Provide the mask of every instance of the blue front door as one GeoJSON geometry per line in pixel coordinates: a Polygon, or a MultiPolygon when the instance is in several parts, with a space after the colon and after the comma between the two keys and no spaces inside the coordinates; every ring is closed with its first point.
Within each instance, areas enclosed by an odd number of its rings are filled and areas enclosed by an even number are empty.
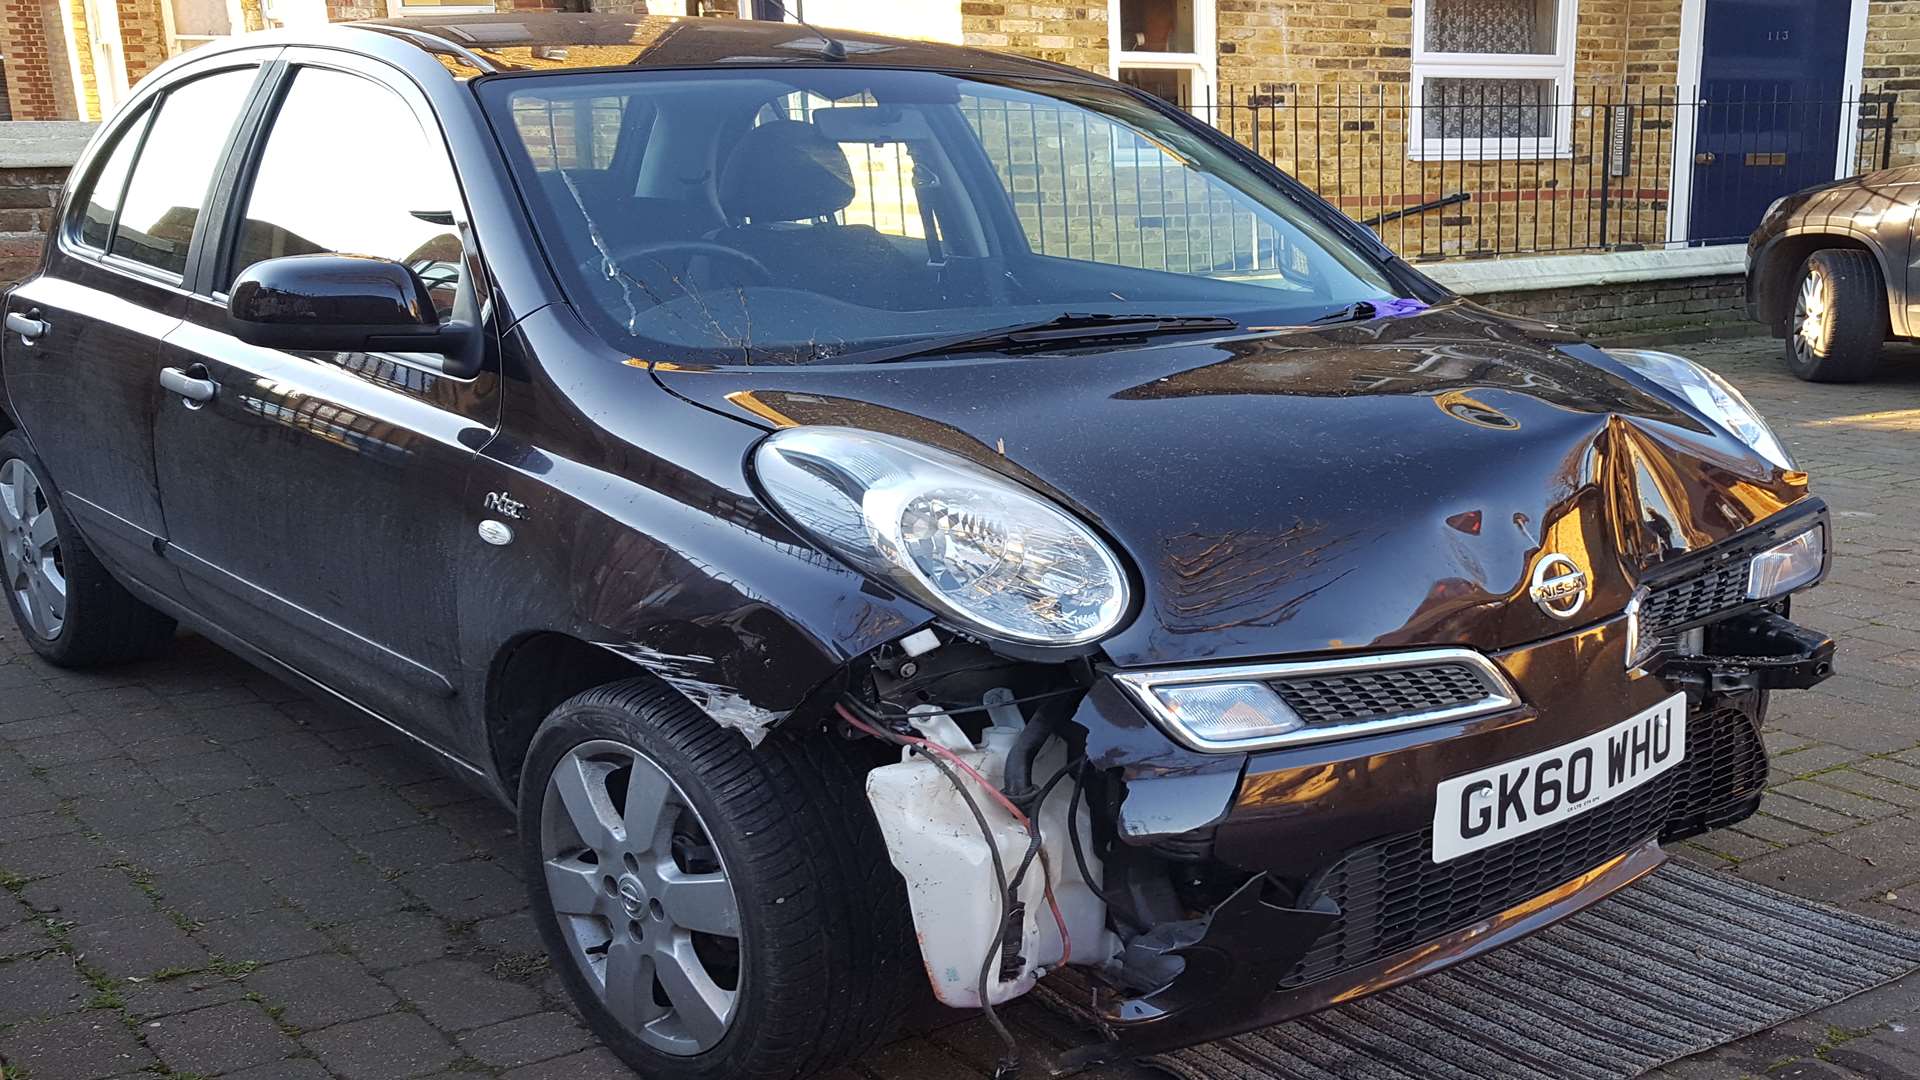
{"type": "Polygon", "coordinates": [[[1689,237],[1693,241],[1742,240],[1756,227],[1767,205],[1780,196],[1834,177],[1842,126],[1856,121],[1856,108],[1842,100],[1859,94],[1846,83],[1846,51],[1852,0],[1706,0],[1689,237]]]}

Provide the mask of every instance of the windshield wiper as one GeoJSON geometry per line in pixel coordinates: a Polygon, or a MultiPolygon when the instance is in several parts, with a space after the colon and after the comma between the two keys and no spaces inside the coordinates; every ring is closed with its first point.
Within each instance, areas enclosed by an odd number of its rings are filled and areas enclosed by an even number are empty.
{"type": "Polygon", "coordinates": [[[1162,334],[1239,329],[1239,322],[1227,317],[1136,314],[1066,313],[1050,319],[911,342],[827,358],[824,362],[883,363],[946,353],[992,350],[1014,352],[1073,346],[1084,343],[1139,338],[1162,334]]]}

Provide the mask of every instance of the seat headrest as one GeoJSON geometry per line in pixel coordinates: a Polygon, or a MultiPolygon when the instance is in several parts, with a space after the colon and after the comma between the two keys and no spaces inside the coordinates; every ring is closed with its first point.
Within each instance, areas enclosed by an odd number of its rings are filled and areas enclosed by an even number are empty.
{"type": "Polygon", "coordinates": [[[852,202],[855,192],[850,166],[838,144],[810,123],[780,119],[750,129],[728,157],[721,174],[718,194],[722,209],[731,220],[749,219],[757,224],[781,221],[796,221],[832,215],[852,202]]]}

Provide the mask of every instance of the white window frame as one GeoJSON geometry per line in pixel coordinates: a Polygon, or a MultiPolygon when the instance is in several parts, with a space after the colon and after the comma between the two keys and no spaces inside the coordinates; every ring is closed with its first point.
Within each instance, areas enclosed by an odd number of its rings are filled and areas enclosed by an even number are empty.
{"type": "Polygon", "coordinates": [[[1193,52],[1122,51],[1121,0],[1107,0],[1109,76],[1119,80],[1123,69],[1173,70],[1186,73],[1189,79],[1190,109],[1203,119],[1211,119],[1210,112],[1217,106],[1218,66],[1216,0],[1193,0],[1193,52]]]}
{"type": "MultiPolygon", "coordinates": [[[[109,0],[84,0],[82,7],[88,22],[90,56],[100,119],[104,120],[128,94],[129,82],[125,64],[117,6],[109,0]]],[[[170,8],[172,0],[163,0],[163,9],[170,8]]]]}
{"type": "Polygon", "coordinates": [[[1576,28],[1578,20],[1578,0],[1556,0],[1555,52],[1551,54],[1452,53],[1427,51],[1426,19],[1429,0],[1414,0],[1410,103],[1416,108],[1409,126],[1409,159],[1418,161],[1551,159],[1571,157],[1576,28]],[[1424,137],[1424,86],[1428,78],[1551,80],[1556,88],[1552,135],[1546,137],[1488,137],[1430,138],[1424,137]]]}
{"type": "Polygon", "coordinates": [[[177,20],[174,8],[175,0],[160,0],[159,5],[169,56],[176,56],[196,46],[227,39],[235,35],[245,32],[245,16],[239,0],[226,0],[229,32],[223,35],[208,35],[182,34],[177,31],[177,20]]]}
{"type": "Polygon", "coordinates": [[[387,0],[387,11],[390,18],[477,14],[495,14],[498,10],[493,2],[455,5],[408,4],[403,0],[387,0]]]}

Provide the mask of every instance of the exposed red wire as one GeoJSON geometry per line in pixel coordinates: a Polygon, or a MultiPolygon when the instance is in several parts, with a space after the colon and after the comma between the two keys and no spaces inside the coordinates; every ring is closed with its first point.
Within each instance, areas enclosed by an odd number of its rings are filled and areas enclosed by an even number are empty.
{"type": "MultiPolygon", "coordinates": [[[[855,729],[883,741],[911,745],[925,752],[937,755],[969,776],[1028,832],[1029,836],[1037,838],[1038,832],[1031,820],[994,785],[968,763],[949,749],[924,738],[892,732],[883,732],[860,720],[843,704],[836,703],[834,707],[841,719],[855,729]]],[[[1049,864],[1043,849],[1039,854],[1045,896],[1062,939],[1063,965],[1071,961],[1071,938],[1064,917],[1052,890],[1049,864]]]]}
{"type": "MultiPolygon", "coordinates": [[[[1063,914],[1054,895],[1051,884],[1052,871],[1044,848],[1039,854],[1039,860],[1042,868],[1045,897],[1052,912],[1062,938],[1063,957],[1061,962],[1063,966],[1071,963],[1072,953],[1072,943],[1063,914]]],[[[1073,829],[1074,823],[1069,821],[1068,827],[1073,829]]]]}

